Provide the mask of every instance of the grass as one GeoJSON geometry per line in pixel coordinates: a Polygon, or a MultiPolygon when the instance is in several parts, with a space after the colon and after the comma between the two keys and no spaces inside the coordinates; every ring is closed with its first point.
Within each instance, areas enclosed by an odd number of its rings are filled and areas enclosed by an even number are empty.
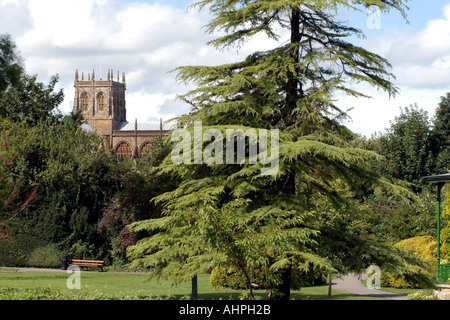
{"type": "MultiPolygon", "coordinates": [[[[174,286],[166,283],[148,279],[148,275],[140,273],[84,272],[81,273],[81,290],[71,290],[67,288],[67,281],[70,275],[64,272],[3,272],[6,270],[0,270],[0,289],[21,289],[29,290],[38,288],[55,290],[64,293],[68,293],[72,291],[95,292],[100,293],[104,296],[116,296],[127,297],[148,296],[177,299],[189,299],[191,288],[191,283],[187,282],[174,286]]],[[[332,295],[328,297],[328,286],[321,286],[307,287],[300,290],[293,290],[291,293],[291,299],[298,300],[375,300],[376,298],[357,295],[334,289],[332,291],[332,295]]],[[[215,289],[211,287],[208,275],[202,275],[198,277],[198,289],[199,299],[204,300],[238,300],[245,291],[240,290],[224,289],[215,289]]],[[[260,299],[264,300],[268,299],[266,290],[256,290],[256,296],[260,299]]]]}

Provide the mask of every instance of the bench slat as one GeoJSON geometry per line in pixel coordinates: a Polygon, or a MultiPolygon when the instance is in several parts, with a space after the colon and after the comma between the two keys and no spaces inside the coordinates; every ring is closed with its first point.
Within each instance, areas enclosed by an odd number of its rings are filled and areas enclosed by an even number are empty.
{"type": "Polygon", "coordinates": [[[91,263],[89,262],[96,263],[104,263],[104,261],[92,260],[81,260],[73,259],[72,262],[91,263]]]}

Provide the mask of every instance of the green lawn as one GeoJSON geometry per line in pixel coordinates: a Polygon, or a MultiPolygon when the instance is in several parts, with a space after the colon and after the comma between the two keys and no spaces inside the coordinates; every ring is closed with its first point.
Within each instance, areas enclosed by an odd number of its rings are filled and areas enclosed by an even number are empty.
{"type": "MultiPolygon", "coordinates": [[[[68,289],[66,284],[67,280],[70,275],[64,272],[7,272],[0,270],[0,290],[9,288],[18,289],[49,289],[66,293],[71,291],[76,292],[95,292],[100,293],[105,296],[111,296],[132,297],[132,298],[149,296],[165,298],[170,297],[176,299],[189,298],[191,282],[188,282],[173,286],[153,280],[148,280],[148,275],[139,273],[88,272],[81,272],[81,290],[74,289],[72,290],[68,289]]],[[[361,296],[333,289],[331,298],[327,296],[328,286],[305,287],[298,291],[292,291],[290,299],[302,300],[374,300],[374,298],[361,296]]],[[[199,299],[210,300],[216,299],[231,300],[237,300],[243,292],[242,290],[220,289],[222,290],[212,288],[210,284],[208,275],[203,275],[198,277],[198,287],[199,299]]],[[[264,290],[260,290],[255,293],[261,299],[267,299],[267,292],[264,290]]]]}

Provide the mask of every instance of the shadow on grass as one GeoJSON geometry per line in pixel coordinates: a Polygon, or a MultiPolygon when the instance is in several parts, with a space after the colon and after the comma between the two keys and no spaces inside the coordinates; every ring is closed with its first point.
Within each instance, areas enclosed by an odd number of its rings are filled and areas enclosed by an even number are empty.
{"type": "MultiPolygon", "coordinates": [[[[294,294],[291,295],[290,300],[296,300],[294,301],[305,300],[309,301],[316,300],[340,301],[343,300],[385,300],[385,299],[378,297],[363,296],[354,294],[345,294],[334,294],[331,296],[324,295],[310,296],[294,294]]],[[[218,294],[211,293],[206,294],[198,294],[198,300],[209,300],[214,301],[219,300],[228,301],[226,300],[237,301],[243,300],[247,301],[250,299],[241,299],[240,294],[228,294],[216,293],[218,294]]],[[[189,300],[190,297],[185,295],[174,295],[173,298],[175,300],[189,300]]],[[[256,294],[257,301],[269,300],[267,295],[260,295],[256,294]]]]}
{"type": "MultiPolygon", "coordinates": [[[[390,300],[390,297],[385,297],[379,296],[375,297],[369,296],[364,296],[343,291],[337,290],[333,290],[331,296],[328,296],[327,292],[328,288],[324,286],[319,286],[317,287],[312,287],[304,288],[299,291],[293,291],[290,296],[290,300],[330,300],[328,301],[339,300],[390,300]]],[[[244,291],[240,291],[236,290],[236,292],[218,292],[198,293],[198,300],[232,300],[236,301],[241,300],[249,300],[244,291]]],[[[261,290],[254,293],[257,300],[260,301],[269,300],[268,292],[261,290]]],[[[189,299],[191,296],[181,295],[173,295],[173,298],[178,300],[189,299]]]]}

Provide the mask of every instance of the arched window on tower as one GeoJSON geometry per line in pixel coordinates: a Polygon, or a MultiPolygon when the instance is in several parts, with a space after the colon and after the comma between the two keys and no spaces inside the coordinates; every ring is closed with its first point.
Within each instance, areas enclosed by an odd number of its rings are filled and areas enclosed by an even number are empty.
{"type": "Polygon", "coordinates": [[[115,151],[116,160],[118,161],[122,161],[126,158],[132,158],[132,154],[133,155],[131,146],[127,143],[127,142],[123,141],[116,146],[115,151]]]}
{"type": "Polygon", "coordinates": [[[81,95],[80,99],[81,101],[81,107],[84,112],[88,111],[89,105],[88,98],[88,94],[85,92],[84,91],[81,95]]]}
{"type": "Polygon", "coordinates": [[[99,92],[97,95],[97,101],[98,111],[103,111],[105,106],[105,98],[103,92],[99,92]]]}

